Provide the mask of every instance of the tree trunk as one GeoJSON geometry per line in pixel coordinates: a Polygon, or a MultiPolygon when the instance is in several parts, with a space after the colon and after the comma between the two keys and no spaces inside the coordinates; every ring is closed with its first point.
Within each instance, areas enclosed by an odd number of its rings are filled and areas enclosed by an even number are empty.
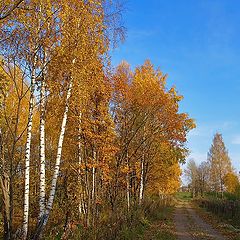
{"type": "MultiPolygon", "coordinates": [[[[129,212],[130,209],[130,183],[129,172],[128,172],[126,177],[127,185],[126,192],[127,190],[127,208],[129,212]]],[[[128,171],[130,169],[129,165],[128,152],[127,154],[127,161],[128,171]]]]}
{"type": "Polygon", "coordinates": [[[46,96],[45,81],[46,71],[46,67],[44,66],[45,68],[43,72],[43,75],[41,83],[40,100],[40,195],[39,204],[40,210],[39,215],[39,219],[41,219],[45,212],[45,166],[45,101],[46,96]]]}
{"type": "MultiPolygon", "coordinates": [[[[96,170],[95,166],[93,166],[92,171],[92,223],[93,227],[95,223],[96,207],[96,170]]],[[[95,147],[94,145],[93,154],[94,164],[96,164],[96,152],[95,147]]]]}
{"type": "Polygon", "coordinates": [[[72,82],[72,78],[70,78],[70,80],[67,92],[65,108],[62,121],[58,144],[56,161],[55,166],[54,172],[51,185],[49,198],[47,203],[45,212],[41,219],[40,220],[35,231],[35,234],[33,238],[34,240],[39,239],[48,221],[50,212],[52,209],[54,199],[56,191],[57,181],[59,173],[61,161],[62,151],[63,142],[64,138],[67,120],[69,108],[69,98],[71,97],[71,93],[73,84],[72,82]]]}
{"type": "Polygon", "coordinates": [[[141,159],[141,169],[140,182],[139,197],[139,205],[143,204],[142,203],[144,190],[144,176],[145,172],[144,174],[145,157],[145,153],[144,151],[146,151],[146,143],[145,128],[145,124],[143,127],[143,144],[144,148],[143,150],[143,155],[141,159]]]}
{"type": "Polygon", "coordinates": [[[11,238],[10,233],[11,232],[10,229],[10,180],[8,175],[6,174],[8,173],[3,172],[0,177],[0,181],[2,192],[2,197],[4,206],[3,207],[4,228],[4,239],[8,240],[11,238]]]}
{"type": "Polygon", "coordinates": [[[48,220],[50,211],[51,211],[55,195],[57,182],[58,177],[60,168],[61,159],[62,153],[62,149],[65,132],[68,114],[69,106],[69,99],[71,95],[72,85],[73,85],[72,80],[72,78],[71,78],[67,92],[65,109],[64,112],[61,129],[59,139],[57,151],[57,155],[56,159],[55,168],[52,180],[50,193],[49,198],[46,209],[45,216],[44,226],[46,225],[48,220]]]}
{"type": "Polygon", "coordinates": [[[79,119],[78,136],[78,163],[79,167],[78,174],[79,192],[80,190],[79,195],[79,215],[80,219],[82,219],[84,212],[84,196],[82,184],[81,170],[82,160],[82,148],[81,137],[82,127],[81,129],[82,121],[82,112],[80,112],[79,115],[79,119]]]}
{"type": "Polygon", "coordinates": [[[29,187],[30,177],[30,160],[31,148],[32,128],[33,119],[34,101],[34,96],[36,77],[35,67],[36,59],[36,55],[35,57],[32,71],[31,84],[30,91],[31,91],[30,95],[29,110],[29,116],[27,130],[26,153],[25,151],[25,180],[24,199],[24,207],[23,226],[23,239],[27,239],[28,229],[29,207],[29,193],[30,185],[29,187]]]}
{"type": "Polygon", "coordinates": [[[2,212],[4,227],[4,239],[8,240],[11,238],[10,223],[10,180],[9,176],[5,170],[4,151],[3,140],[2,131],[0,128],[0,158],[1,162],[0,163],[2,168],[0,174],[0,185],[2,192],[2,199],[3,201],[2,212]]]}
{"type": "Polygon", "coordinates": [[[143,204],[142,203],[143,198],[144,184],[144,159],[142,159],[141,164],[141,172],[140,183],[139,198],[139,205],[143,204]]]}

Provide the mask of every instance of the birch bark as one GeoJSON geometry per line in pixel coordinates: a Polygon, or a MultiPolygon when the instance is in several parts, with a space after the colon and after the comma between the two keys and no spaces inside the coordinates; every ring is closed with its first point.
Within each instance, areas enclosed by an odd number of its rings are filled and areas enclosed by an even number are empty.
{"type": "Polygon", "coordinates": [[[81,137],[82,127],[81,129],[82,121],[82,112],[80,112],[79,115],[79,120],[78,137],[78,165],[79,163],[78,180],[80,193],[79,194],[79,212],[80,218],[82,218],[82,214],[84,214],[84,207],[83,202],[84,198],[83,195],[82,181],[81,172],[81,168],[80,168],[82,164],[82,150],[81,137]]]}
{"type": "Polygon", "coordinates": [[[56,161],[55,166],[55,168],[52,180],[49,198],[48,201],[46,208],[44,222],[43,221],[43,225],[44,227],[47,223],[51,209],[52,209],[54,199],[56,190],[57,181],[59,173],[61,160],[62,153],[62,149],[65,132],[68,114],[69,108],[69,97],[70,99],[73,84],[72,82],[72,78],[70,78],[70,81],[69,86],[67,91],[66,102],[63,118],[61,128],[58,144],[56,161]]]}
{"type": "MultiPolygon", "coordinates": [[[[93,166],[92,171],[92,221],[93,227],[95,223],[96,205],[96,170],[95,166],[93,166]]],[[[94,164],[96,164],[96,156],[95,143],[94,145],[93,156],[94,164]]]]}
{"type": "Polygon", "coordinates": [[[46,70],[46,66],[44,66],[43,77],[42,76],[40,95],[40,191],[39,208],[40,206],[39,220],[44,215],[45,211],[45,165],[45,107],[46,89],[45,84],[46,70]]]}
{"type": "Polygon", "coordinates": [[[37,58],[35,54],[34,58],[34,62],[32,72],[31,81],[30,92],[29,113],[27,131],[26,151],[25,154],[25,178],[24,199],[24,206],[23,227],[23,239],[27,239],[28,229],[29,207],[29,191],[30,185],[29,187],[30,175],[30,160],[31,148],[32,128],[33,119],[34,103],[34,95],[36,80],[36,71],[35,67],[37,58]]]}
{"type": "Polygon", "coordinates": [[[71,96],[71,93],[73,85],[72,77],[70,77],[70,81],[68,87],[64,112],[61,127],[58,143],[56,160],[55,167],[50,190],[49,198],[47,204],[46,204],[44,213],[39,220],[36,230],[35,229],[35,234],[33,238],[35,240],[39,239],[48,221],[50,212],[52,209],[54,199],[56,191],[57,181],[59,174],[61,161],[62,153],[62,149],[64,138],[69,108],[69,100],[71,96]]]}
{"type": "Polygon", "coordinates": [[[139,205],[143,204],[142,203],[143,197],[144,181],[144,159],[142,159],[141,164],[141,173],[140,184],[139,199],[139,205]]]}
{"type": "MultiPolygon", "coordinates": [[[[142,203],[143,198],[144,184],[144,173],[145,175],[144,170],[145,156],[145,152],[143,152],[143,155],[141,161],[141,171],[140,182],[139,197],[139,205],[143,204],[142,203]]],[[[145,129],[145,125],[143,128],[143,139],[144,151],[145,151],[146,144],[145,140],[146,142],[145,129]]]]}

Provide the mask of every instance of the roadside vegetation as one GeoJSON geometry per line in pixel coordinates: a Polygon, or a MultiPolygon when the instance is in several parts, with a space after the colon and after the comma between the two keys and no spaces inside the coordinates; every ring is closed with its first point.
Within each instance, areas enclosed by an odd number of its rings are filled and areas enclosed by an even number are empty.
{"type": "Polygon", "coordinates": [[[0,161],[1,215],[0,238],[9,240],[16,239],[24,240],[29,239],[142,239],[149,234],[145,239],[172,239],[169,203],[172,194],[180,188],[181,164],[185,162],[188,152],[186,144],[188,132],[195,127],[194,121],[187,113],[179,111],[183,97],[174,86],[169,86],[167,75],[157,68],[148,60],[134,68],[124,61],[112,67],[110,53],[125,37],[125,29],[122,22],[123,1],[93,0],[89,1],[81,0],[0,0],[0,161]]]}
{"type": "Polygon", "coordinates": [[[176,200],[183,201],[191,201],[192,199],[192,194],[189,192],[177,192],[175,195],[176,200]]]}
{"type": "Polygon", "coordinates": [[[206,211],[199,211],[202,216],[213,223],[220,230],[226,233],[234,239],[239,239],[240,225],[240,185],[238,173],[233,169],[230,158],[222,137],[221,133],[216,133],[213,139],[213,142],[208,153],[208,157],[206,161],[201,163],[198,165],[193,159],[189,161],[185,174],[188,179],[189,184],[188,186],[188,190],[193,200],[194,204],[206,211]]]}
{"type": "MultiPolygon", "coordinates": [[[[216,197],[216,193],[205,193],[203,197],[193,197],[191,192],[179,192],[175,194],[176,199],[185,206],[194,209],[198,216],[200,216],[206,222],[212,226],[228,239],[235,240],[240,240],[239,213],[239,201],[233,201],[232,198],[228,199],[229,194],[224,194],[224,199],[218,198],[216,197]]],[[[197,230],[199,226],[195,225],[196,229],[197,230]]],[[[190,214],[189,218],[190,220],[192,216],[190,214]]]]}
{"type": "Polygon", "coordinates": [[[154,200],[150,199],[144,203],[143,208],[138,212],[138,216],[135,216],[135,225],[133,218],[129,224],[130,225],[125,225],[123,229],[120,232],[116,239],[127,240],[142,239],[146,240],[150,239],[155,240],[175,240],[174,226],[173,219],[173,215],[174,207],[170,201],[167,205],[160,200],[156,198],[154,200]]]}

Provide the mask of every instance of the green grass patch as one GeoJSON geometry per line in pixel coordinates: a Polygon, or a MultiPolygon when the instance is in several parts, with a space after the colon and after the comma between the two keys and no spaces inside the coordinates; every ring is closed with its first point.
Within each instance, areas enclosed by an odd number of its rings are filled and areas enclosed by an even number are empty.
{"type": "Polygon", "coordinates": [[[189,192],[177,192],[175,195],[175,196],[178,200],[185,201],[191,201],[192,199],[191,193],[189,192]]]}
{"type": "Polygon", "coordinates": [[[143,239],[144,234],[146,230],[150,227],[150,224],[145,221],[140,221],[138,225],[134,226],[127,226],[120,232],[118,240],[119,239],[126,240],[143,239]]]}
{"type": "MultiPolygon", "coordinates": [[[[133,207],[128,213],[127,209],[123,209],[119,210],[118,214],[111,213],[115,215],[106,215],[103,221],[98,223],[98,225],[94,228],[89,227],[87,228],[81,227],[76,229],[72,231],[67,235],[67,239],[72,240],[80,240],[84,239],[93,240],[160,240],[175,240],[173,228],[173,219],[172,221],[173,206],[165,206],[162,200],[154,198],[155,199],[150,198],[145,200],[143,205],[133,207]]],[[[62,238],[62,232],[58,230],[62,229],[55,229],[46,239],[56,240],[62,238]]]]}
{"type": "Polygon", "coordinates": [[[119,240],[146,240],[150,239],[155,240],[176,240],[173,230],[173,223],[172,219],[173,207],[160,205],[162,202],[154,200],[145,201],[144,205],[138,215],[139,216],[134,216],[134,220],[135,220],[133,224],[126,225],[119,234],[117,238],[119,240]]]}

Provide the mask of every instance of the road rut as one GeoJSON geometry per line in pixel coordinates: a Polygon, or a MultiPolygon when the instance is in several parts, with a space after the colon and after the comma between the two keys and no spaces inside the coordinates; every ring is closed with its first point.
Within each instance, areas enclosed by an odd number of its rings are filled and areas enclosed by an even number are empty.
{"type": "Polygon", "coordinates": [[[193,206],[192,206],[187,202],[179,202],[176,208],[174,215],[174,220],[177,238],[179,240],[227,240],[227,238],[225,237],[210,225],[201,218],[196,212],[193,206]]]}

